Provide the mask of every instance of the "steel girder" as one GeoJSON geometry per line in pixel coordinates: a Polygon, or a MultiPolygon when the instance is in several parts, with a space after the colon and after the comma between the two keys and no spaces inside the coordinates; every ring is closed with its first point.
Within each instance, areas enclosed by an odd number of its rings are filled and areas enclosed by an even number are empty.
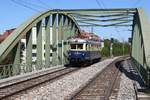
{"type": "Polygon", "coordinates": [[[57,9],[58,10],[61,12],[64,12],[68,14],[75,14],[73,13],[80,14],[112,14],[125,13],[131,13],[131,14],[136,12],[135,9],[136,8],[122,8],[118,9],[71,9],[69,10],[57,9]]]}
{"type": "Polygon", "coordinates": [[[118,26],[122,27],[126,26],[129,27],[133,24],[130,22],[133,22],[133,16],[136,11],[135,9],[121,9],[123,10],[119,9],[93,9],[83,10],[79,9],[78,13],[77,10],[72,10],[72,13],[67,12],[69,13],[67,14],[73,15],[77,22],[78,22],[79,26],[86,26],[84,27],[92,26],[107,27],[111,27],[115,26],[114,27],[118,26]]]}
{"type": "Polygon", "coordinates": [[[133,61],[137,67],[136,67],[138,70],[142,78],[148,87],[149,85],[150,87],[150,25],[147,17],[143,9],[138,7],[137,12],[134,16],[133,28],[132,37],[132,51],[131,56],[133,59],[133,61]]]}

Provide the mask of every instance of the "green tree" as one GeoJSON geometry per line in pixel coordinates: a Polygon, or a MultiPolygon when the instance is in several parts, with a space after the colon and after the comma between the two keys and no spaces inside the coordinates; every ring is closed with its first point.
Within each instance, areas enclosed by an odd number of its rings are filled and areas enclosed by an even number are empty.
{"type": "MultiPolygon", "coordinates": [[[[117,56],[126,55],[130,53],[130,47],[129,43],[125,42],[125,43],[120,42],[116,39],[114,39],[113,42],[113,50],[112,48],[113,51],[112,52],[113,56],[117,56]]],[[[102,57],[106,57],[110,56],[110,47],[111,41],[109,39],[105,39],[104,42],[104,47],[101,52],[102,56],[102,57]]]]}

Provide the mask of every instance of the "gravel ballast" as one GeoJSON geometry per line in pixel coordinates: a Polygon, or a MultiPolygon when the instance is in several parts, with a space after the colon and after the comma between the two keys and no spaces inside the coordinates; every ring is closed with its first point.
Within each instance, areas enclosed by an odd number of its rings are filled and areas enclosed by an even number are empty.
{"type": "MultiPolygon", "coordinates": [[[[118,94],[117,100],[136,100],[136,96],[135,91],[133,84],[133,82],[130,78],[126,76],[127,74],[126,75],[124,71],[121,76],[120,88],[118,94]]],[[[131,66],[130,67],[127,61],[124,61],[122,65],[124,66],[122,66],[125,71],[126,69],[126,73],[131,73],[130,70],[129,66],[130,68],[131,66]]]]}
{"type": "Polygon", "coordinates": [[[116,57],[112,59],[108,59],[92,65],[89,67],[84,68],[76,72],[66,76],[60,79],[53,82],[47,82],[38,86],[34,87],[35,88],[29,89],[27,90],[14,95],[11,97],[10,97],[6,99],[21,100],[64,100],[64,98],[72,93],[77,90],[84,84],[88,82],[91,79],[104,68],[114,60],[118,58],[116,57]]]}

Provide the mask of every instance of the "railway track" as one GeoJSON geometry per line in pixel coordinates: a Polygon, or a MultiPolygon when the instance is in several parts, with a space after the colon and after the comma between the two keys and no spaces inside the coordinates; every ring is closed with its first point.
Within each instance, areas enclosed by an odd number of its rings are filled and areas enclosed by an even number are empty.
{"type": "Polygon", "coordinates": [[[77,68],[67,67],[69,68],[64,68],[51,72],[41,75],[34,77],[19,81],[15,82],[13,82],[10,84],[5,83],[3,84],[0,83],[0,100],[3,99],[7,99],[7,97],[9,97],[22,91],[24,91],[28,89],[32,88],[48,81],[51,82],[52,82],[61,78],[65,76],[66,75],[70,74],[80,69],[81,68],[77,68]]]}
{"type": "Polygon", "coordinates": [[[122,58],[120,59],[118,59],[113,62],[104,69],[89,82],[90,83],[85,86],[86,87],[82,87],[82,89],[75,94],[73,94],[73,96],[68,99],[75,100],[109,100],[110,98],[115,99],[117,91],[118,91],[118,86],[120,78],[120,74],[121,75],[118,68],[117,68],[115,64],[117,64],[115,63],[122,60],[122,58]]]}

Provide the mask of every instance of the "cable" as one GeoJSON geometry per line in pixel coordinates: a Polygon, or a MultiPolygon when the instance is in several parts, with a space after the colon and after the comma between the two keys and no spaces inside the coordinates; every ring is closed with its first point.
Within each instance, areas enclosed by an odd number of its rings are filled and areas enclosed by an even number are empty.
{"type": "MultiPolygon", "coordinates": [[[[105,9],[105,6],[104,3],[102,4],[98,0],[96,0],[97,4],[99,5],[99,7],[105,9]],[[103,7],[102,7],[103,4],[103,7]],[[104,7],[104,8],[103,7],[104,7]]],[[[110,34],[110,37],[112,37],[112,33],[110,34]]]]}
{"type": "Polygon", "coordinates": [[[24,4],[16,1],[14,0],[10,0],[14,3],[20,5],[31,10],[38,12],[40,12],[40,11],[34,8],[24,4]]]}
{"type": "Polygon", "coordinates": [[[39,2],[48,8],[52,9],[52,7],[48,5],[44,2],[40,0],[38,0],[39,2]]]}
{"type": "Polygon", "coordinates": [[[96,1],[96,2],[101,9],[103,9],[102,4],[97,0],[96,1]]]}
{"type": "MultiPolygon", "coordinates": [[[[103,2],[102,0],[101,3],[97,0],[96,1],[100,8],[101,8],[105,9],[106,7],[104,3],[103,2]],[[103,7],[102,8],[102,6],[103,6],[103,7]]],[[[121,36],[122,40],[124,40],[124,38],[123,38],[117,28],[117,26],[114,27],[114,28],[116,32],[119,36],[121,36]]],[[[110,37],[112,37],[112,33],[111,32],[110,37]]]]}
{"type": "MultiPolygon", "coordinates": [[[[13,2],[27,8],[35,11],[40,12],[39,8],[42,9],[40,8],[44,9],[48,10],[46,9],[49,9],[44,6],[42,6],[35,4],[33,4],[33,3],[22,0],[10,0],[13,2]]],[[[45,5],[42,1],[40,2],[45,5]]]]}
{"type": "Polygon", "coordinates": [[[108,7],[104,4],[103,0],[101,0],[101,6],[102,4],[103,8],[107,8],[108,7]]]}
{"type": "Polygon", "coordinates": [[[22,0],[18,0],[18,1],[22,1],[22,3],[24,3],[28,5],[29,5],[40,8],[44,9],[48,9],[44,6],[41,6],[33,3],[22,0]]]}

